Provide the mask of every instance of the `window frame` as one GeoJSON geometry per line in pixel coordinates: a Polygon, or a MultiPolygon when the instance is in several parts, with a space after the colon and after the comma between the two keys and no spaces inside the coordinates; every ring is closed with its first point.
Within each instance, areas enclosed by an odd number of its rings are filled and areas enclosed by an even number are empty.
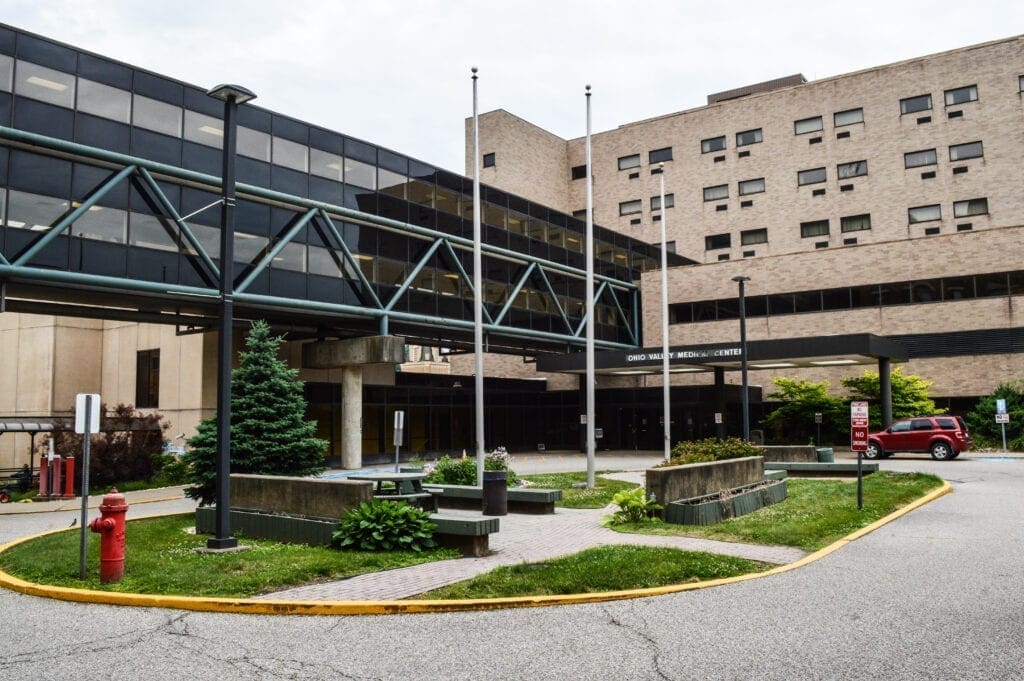
{"type": "Polygon", "coordinates": [[[736,146],[737,148],[745,146],[751,146],[751,145],[763,142],[763,128],[756,128],[738,132],[735,134],[736,146]],[[747,142],[741,142],[741,136],[748,134],[752,134],[757,139],[747,142]]]}
{"type": "Polygon", "coordinates": [[[495,167],[496,163],[496,156],[495,152],[489,152],[482,155],[482,167],[484,168],[495,167]]]}
{"type": "Polygon", "coordinates": [[[944,91],[944,101],[945,107],[956,106],[973,102],[978,101],[979,97],[977,84],[973,84],[956,88],[950,89],[944,91]],[[962,101],[949,102],[950,94],[955,94],[963,91],[967,91],[969,95],[974,95],[967,99],[962,101]]]}
{"type": "Polygon", "coordinates": [[[911,115],[925,111],[933,110],[933,102],[931,92],[900,99],[900,106],[901,116],[907,115],[911,115]],[[919,108],[909,108],[910,103],[916,100],[922,100],[927,98],[927,106],[919,108]]]}
{"type": "Polygon", "coordinates": [[[766,192],[766,182],[764,177],[754,178],[740,181],[737,184],[739,196],[745,196],[758,194],[766,192]],[[753,191],[744,191],[744,185],[760,182],[760,189],[753,191]]]}
{"type": "Polygon", "coordinates": [[[830,235],[830,219],[823,219],[821,220],[806,221],[800,223],[801,238],[817,238],[830,235]],[[824,231],[811,231],[811,227],[819,227],[823,225],[824,227],[824,231]]]}
{"type": "Polygon", "coordinates": [[[705,187],[703,189],[703,201],[708,202],[726,200],[729,198],[729,184],[723,184],[721,185],[717,185],[705,187]],[[721,196],[713,197],[709,198],[708,190],[724,189],[725,193],[721,196]]]}
{"type": "Polygon", "coordinates": [[[768,243],[767,228],[757,228],[753,229],[743,230],[740,233],[740,245],[743,246],[762,244],[768,243]],[[748,237],[758,237],[763,235],[763,239],[752,241],[754,240],[748,241],[748,237]]]}
{"type": "Polygon", "coordinates": [[[731,233],[728,232],[722,233],[705,236],[705,252],[710,251],[727,249],[731,248],[731,233]],[[718,245],[712,245],[717,241],[724,241],[724,244],[718,245]]]}
{"type": "Polygon", "coordinates": [[[652,165],[673,160],[673,148],[671,146],[648,151],[649,164],[652,165]],[[660,153],[664,157],[655,157],[655,155],[660,153]],[[664,156],[664,152],[667,152],[667,156],[664,156]]]}
{"type": "Polygon", "coordinates": [[[159,408],[160,348],[136,350],[136,388],[135,405],[136,409],[147,408],[159,408]]]}
{"type": "Polygon", "coordinates": [[[643,203],[642,199],[635,199],[626,201],[619,202],[619,216],[625,216],[641,214],[643,209],[643,203]],[[635,210],[631,210],[635,203],[635,210]]]}
{"type": "Polygon", "coordinates": [[[641,155],[638,153],[618,157],[618,171],[629,170],[641,167],[641,155]],[[631,162],[635,159],[635,163],[631,162]]]}
{"type": "Polygon", "coordinates": [[[798,177],[798,186],[806,186],[823,183],[827,182],[827,167],[817,167],[819,168],[814,168],[797,171],[798,177]],[[816,172],[821,171],[822,175],[821,179],[810,181],[803,181],[804,174],[809,173],[816,172]]]}
{"type": "MultiPolygon", "coordinates": [[[[650,208],[652,212],[662,210],[660,203],[661,195],[660,195],[650,197],[650,208]],[[656,207],[656,200],[658,205],[656,207]]],[[[665,209],[674,208],[674,193],[665,193],[665,209]]]]}
{"type": "Polygon", "coordinates": [[[933,165],[937,165],[937,148],[933,148],[931,149],[925,149],[904,153],[904,159],[905,169],[924,167],[933,165]],[[908,157],[915,154],[922,154],[931,152],[931,162],[923,163],[916,163],[912,165],[908,165],[908,157]]]}
{"type": "Polygon", "coordinates": [[[868,163],[866,159],[862,159],[857,161],[837,164],[837,180],[852,179],[858,177],[863,177],[868,175],[868,163]],[[843,174],[843,169],[853,167],[855,171],[860,169],[862,164],[863,172],[855,172],[852,174],[843,174]]]}
{"type": "Polygon", "coordinates": [[[820,115],[812,117],[796,120],[794,122],[794,135],[798,136],[801,135],[814,133],[823,131],[823,116],[820,115]],[[816,128],[811,128],[803,130],[800,130],[800,123],[812,123],[816,120],[818,127],[816,128]]]}
{"type": "Polygon", "coordinates": [[[928,204],[908,208],[908,224],[917,224],[936,221],[941,221],[942,217],[941,210],[941,204],[928,204]],[[915,218],[914,211],[928,211],[925,217],[921,217],[915,218]],[[934,208],[934,217],[931,213],[934,208]]]}
{"type": "Polygon", "coordinates": [[[701,140],[701,153],[704,154],[727,150],[727,135],[714,136],[716,137],[706,138],[701,140]],[[713,147],[711,143],[717,142],[721,142],[721,147],[713,147]]]}
{"type": "Polygon", "coordinates": [[[989,214],[989,210],[987,196],[958,201],[954,201],[953,206],[953,216],[956,219],[989,214]],[[984,210],[971,210],[971,204],[977,202],[984,202],[984,210]],[[960,206],[966,206],[966,212],[957,212],[960,206]]]}
{"type": "Polygon", "coordinates": [[[952,162],[956,162],[963,161],[975,158],[984,158],[984,153],[983,142],[980,140],[976,140],[971,142],[949,145],[949,160],[952,162]],[[972,146],[977,144],[980,152],[974,155],[954,158],[954,149],[959,149],[972,146]]]}
{"type": "Polygon", "coordinates": [[[860,124],[864,124],[864,114],[863,107],[859,107],[836,112],[833,113],[834,128],[843,127],[851,125],[860,124]],[[840,123],[837,117],[843,114],[850,114],[854,112],[859,112],[860,116],[859,120],[844,123],[840,123]]]}
{"type": "Polygon", "coordinates": [[[870,231],[872,228],[871,214],[870,213],[847,216],[842,216],[840,219],[840,225],[841,233],[849,233],[863,231],[870,231]],[[866,222],[867,226],[862,226],[852,227],[853,224],[859,224],[852,221],[862,219],[866,217],[866,222]]]}

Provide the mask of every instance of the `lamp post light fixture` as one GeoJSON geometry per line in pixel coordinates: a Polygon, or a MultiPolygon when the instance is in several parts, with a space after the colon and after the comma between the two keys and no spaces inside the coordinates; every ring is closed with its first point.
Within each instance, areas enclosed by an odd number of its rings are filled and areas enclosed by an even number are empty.
{"type": "Polygon", "coordinates": [[[661,246],[661,277],[662,313],[662,368],[663,390],[663,454],[666,461],[671,458],[671,423],[669,353],[669,314],[668,291],[667,262],[667,230],[666,226],[667,218],[665,199],[664,162],[659,164],[660,193],[659,204],[661,214],[660,228],[661,246]]]}
{"type": "Polygon", "coordinates": [[[750,277],[738,275],[731,279],[738,283],[739,295],[740,340],[741,344],[741,371],[742,393],[742,417],[743,437],[744,441],[749,441],[750,437],[749,418],[749,399],[746,331],[745,296],[745,282],[749,281],[750,277]]]}
{"type": "Polygon", "coordinates": [[[248,89],[235,85],[224,84],[209,90],[208,95],[224,102],[222,174],[220,266],[220,297],[218,350],[216,475],[217,481],[217,507],[214,537],[208,540],[206,549],[229,550],[238,547],[238,540],[231,535],[230,520],[231,383],[232,355],[233,291],[233,249],[235,218],[235,167],[237,144],[237,106],[253,99],[257,96],[248,89]]]}

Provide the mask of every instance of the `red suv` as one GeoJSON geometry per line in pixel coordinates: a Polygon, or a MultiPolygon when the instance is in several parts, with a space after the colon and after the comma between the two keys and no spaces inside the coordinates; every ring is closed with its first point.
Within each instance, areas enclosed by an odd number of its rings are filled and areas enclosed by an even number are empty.
{"type": "Polygon", "coordinates": [[[885,430],[868,434],[868,447],[864,455],[868,459],[886,458],[896,452],[929,452],[934,460],[946,460],[956,458],[961,452],[969,450],[973,443],[972,439],[964,422],[959,416],[930,416],[905,419],[893,423],[885,430]]]}

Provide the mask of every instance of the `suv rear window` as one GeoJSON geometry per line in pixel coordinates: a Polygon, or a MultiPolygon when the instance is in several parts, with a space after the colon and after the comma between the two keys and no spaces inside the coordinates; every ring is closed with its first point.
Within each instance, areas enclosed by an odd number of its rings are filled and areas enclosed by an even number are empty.
{"type": "Polygon", "coordinates": [[[952,418],[937,418],[936,420],[939,427],[944,430],[957,430],[957,425],[956,421],[952,418]]]}

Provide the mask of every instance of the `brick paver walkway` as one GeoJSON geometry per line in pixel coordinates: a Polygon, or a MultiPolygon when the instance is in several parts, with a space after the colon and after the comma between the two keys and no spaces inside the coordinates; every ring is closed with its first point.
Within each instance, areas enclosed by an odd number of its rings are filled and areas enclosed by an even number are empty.
{"type": "MultiPolygon", "coordinates": [[[[344,580],[289,589],[261,596],[266,599],[315,600],[394,600],[412,597],[442,586],[471,578],[500,566],[560,557],[599,545],[626,544],[660,546],[730,555],[777,564],[793,562],[808,554],[804,551],[787,547],[747,545],[693,538],[652,536],[617,533],[600,525],[601,518],[613,512],[614,506],[603,509],[557,509],[554,515],[529,515],[511,514],[500,518],[500,531],[490,537],[491,555],[478,558],[462,558],[363,575],[344,580]]],[[[444,515],[460,514],[478,517],[480,512],[445,509],[444,515]]]]}

